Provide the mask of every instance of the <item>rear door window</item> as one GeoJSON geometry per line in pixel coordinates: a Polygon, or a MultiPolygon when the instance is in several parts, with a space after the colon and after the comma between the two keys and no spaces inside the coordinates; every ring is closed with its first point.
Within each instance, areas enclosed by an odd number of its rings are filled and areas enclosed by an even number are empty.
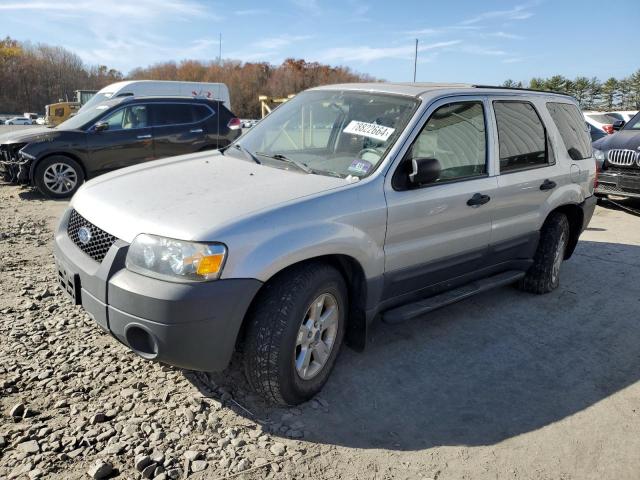
{"type": "Polygon", "coordinates": [[[548,102],[547,108],[561,136],[568,154],[572,160],[579,160],[591,157],[591,144],[590,137],[581,113],[575,105],[566,103],[548,102]]]}
{"type": "Polygon", "coordinates": [[[196,121],[196,113],[190,104],[185,103],[185,104],[176,103],[174,104],[153,104],[154,116],[153,126],[161,126],[178,125],[192,123],[196,121]]]}
{"type": "Polygon", "coordinates": [[[499,143],[500,171],[502,173],[544,166],[549,164],[549,159],[546,136],[546,130],[543,123],[533,105],[529,102],[517,101],[506,101],[498,100],[493,102],[493,107],[496,119],[499,143]]]}

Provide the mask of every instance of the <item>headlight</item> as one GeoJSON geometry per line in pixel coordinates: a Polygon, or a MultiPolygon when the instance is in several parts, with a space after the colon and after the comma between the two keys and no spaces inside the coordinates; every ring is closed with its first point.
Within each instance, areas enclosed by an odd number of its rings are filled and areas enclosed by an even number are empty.
{"type": "Polygon", "coordinates": [[[226,255],[226,247],[218,243],[209,244],[184,241],[145,234],[137,236],[129,247],[126,259],[126,267],[130,270],[151,277],[173,281],[206,281],[218,279],[223,267],[226,255]]]}
{"type": "Polygon", "coordinates": [[[594,157],[597,161],[604,161],[605,159],[605,153],[601,150],[597,149],[593,149],[593,153],[594,157]]]}

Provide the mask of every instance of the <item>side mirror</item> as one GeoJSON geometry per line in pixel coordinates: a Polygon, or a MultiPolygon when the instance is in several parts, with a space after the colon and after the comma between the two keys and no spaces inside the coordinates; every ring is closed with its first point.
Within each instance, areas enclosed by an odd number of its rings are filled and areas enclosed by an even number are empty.
{"type": "Polygon", "coordinates": [[[441,169],[440,162],[434,158],[413,158],[411,161],[411,172],[409,175],[409,181],[414,185],[418,185],[432,183],[440,177],[441,169]]]}
{"type": "Polygon", "coordinates": [[[613,130],[615,131],[620,131],[625,124],[626,123],[622,120],[618,120],[614,122],[613,123],[613,130]]]}
{"type": "Polygon", "coordinates": [[[109,124],[106,122],[99,122],[94,125],[94,131],[96,132],[100,132],[105,131],[109,129],[109,124]]]}

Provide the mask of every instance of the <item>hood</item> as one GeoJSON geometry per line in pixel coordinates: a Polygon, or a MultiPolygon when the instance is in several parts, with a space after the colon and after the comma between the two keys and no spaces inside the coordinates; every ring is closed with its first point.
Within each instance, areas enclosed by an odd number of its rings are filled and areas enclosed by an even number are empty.
{"type": "Polygon", "coordinates": [[[103,230],[129,243],[141,232],[184,240],[216,241],[212,236],[216,230],[253,214],[299,198],[350,184],[345,179],[285,170],[257,164],[215,152],[205,152],[150,162],[113,172],[86,183],[73,198],[71,204],[82,216],[103,230]]]}
{"type": "Polygon", "coordinates": [[[37,141],[48,140],[58,135],[59,131],[45,127],[32,128],[28,127],[26,128],[13,131],[0,135],[0,144],[29,143],[37,141]]]}
{"type": "Polygon", "coordinates": [[[593,143],[593,147],[600,150],[621,149],[637,150],[640,145],[640,130],[624,130],[624,129],[602,138],[593,143]]]}

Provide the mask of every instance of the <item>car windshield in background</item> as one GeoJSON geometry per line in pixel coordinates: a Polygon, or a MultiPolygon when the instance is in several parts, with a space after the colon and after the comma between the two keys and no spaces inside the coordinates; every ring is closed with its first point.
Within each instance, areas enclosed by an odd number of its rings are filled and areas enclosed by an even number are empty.
{"type": "Polygon", "coordinates": [[[80,111],[65,121],[56,126],[55,128],[63,130],[70,130],[82,128],[83,126],[102,115],[106,110],[112,107],[118,102],[108,102],[110,103],[99,104],[94,107],[80,111]]]}
{"type": "Polygon", "coordinates": [[[588,117],[593,120],[600,123],[605,124],[611,124],[617,120],[616,118],[612,117],[607,114],[587,114],[588,117]]]}
{"type": "Polygon", "coordinates": [[[316,90],[300,94],[276,109],[238,141],[244,150],[258,156],[261,162],[272,166],[297,169],[316,174],[365,177],[375,170],[403,130],[417,107],[418,101],[414,98],[392,95],[345,91],[316,90]]]}

